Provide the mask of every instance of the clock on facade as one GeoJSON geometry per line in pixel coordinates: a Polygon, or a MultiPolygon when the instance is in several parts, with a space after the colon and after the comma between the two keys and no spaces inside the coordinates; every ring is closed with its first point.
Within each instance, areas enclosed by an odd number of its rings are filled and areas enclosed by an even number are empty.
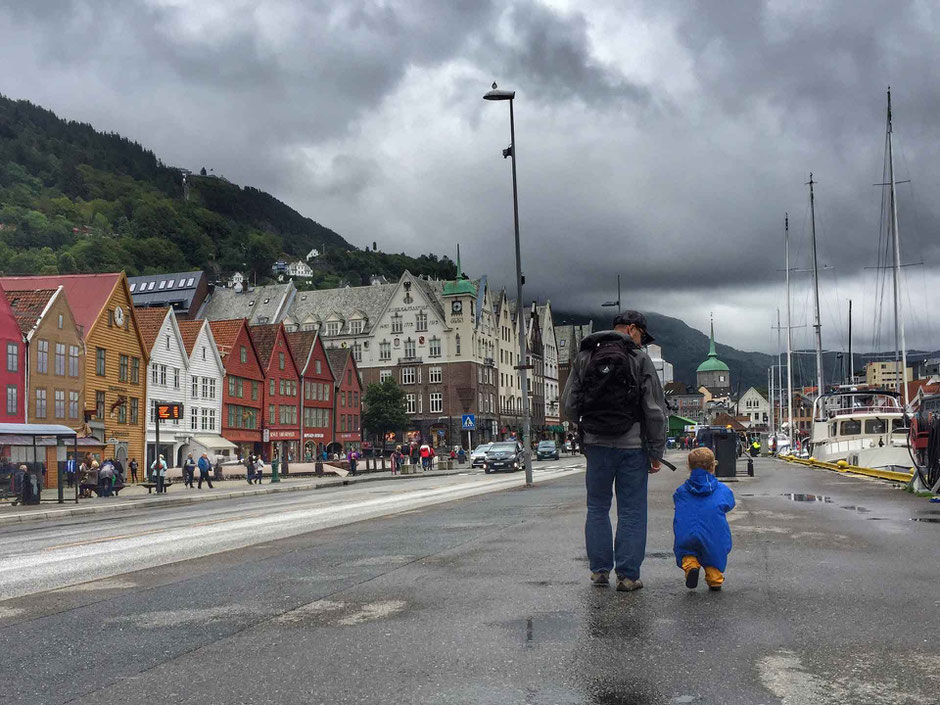
{"type": "Polygon", "coordinates": [[[123,326],[124,322],[125,315],[123,310],[120,306],[116,306],[114,310],[113,317],[114,321],[117,326],[123,326]]]}
{"type": "Polygon", "coordinates": [[[462,314],[462,302],[458,300],[452,301],[452,314],[462,314]]]}

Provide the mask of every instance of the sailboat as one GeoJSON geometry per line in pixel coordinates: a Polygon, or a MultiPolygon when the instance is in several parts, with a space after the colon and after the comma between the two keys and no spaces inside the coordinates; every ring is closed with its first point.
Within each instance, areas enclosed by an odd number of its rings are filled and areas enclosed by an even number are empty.
{"type": "MultiPolygon", "coordinates": [[[[893,245],[894,311],[896,355],[902,371],[896,390],[850,390],[825,393],[822,377],[817,278],[816,319],[818,379],[819,391],[814,402],[810,453],[819,460],[829,462],[845,461],[859,467],[907,472],[913,464],[909,442],[909,425],[906,411],[909,407],[906,373],[907,365],[906,346],[900,296],[900,251],[893,154],[891,96],[889,88],[887,114],[886,153],[889,181],[882,186],[889,187],[890,208],[889,227],[893,245]]],[[[815,221],[811,176],[810,187],[813,222],[814,270],[816,270],[815,249],[815,221]]]]}

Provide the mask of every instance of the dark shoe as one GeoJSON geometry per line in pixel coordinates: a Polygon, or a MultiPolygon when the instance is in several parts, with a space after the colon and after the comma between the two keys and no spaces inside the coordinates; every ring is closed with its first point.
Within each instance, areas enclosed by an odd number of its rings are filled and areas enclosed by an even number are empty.
{"type": "Polygon", "coordinates": [[[685,584],[687,588],[691,589],[695,589],[697,587],[699,580],[700,568],[694,568],[687,571],[685,584]]]}
{"type": "Polygon", "coordinates": [[[721,585],[718,585],[714,586],[709,586],[709,590],[712,591],[717,592],[722,590],[722,586],[721,585]]]}
{"type": "Polygon", "coordinates": [[[634,580],[624,577],[618,577],[618,580],[616,590],[618,591],[629,592],[638,590],[644,587],[641,579],[634,580]]]}
{"type": "Polygon", "coordinates": [[[598,572],[592,573],[591,578],[592,583],[597,587],[607,587],[609,584],[609,573],[605,571],[598,572]]]}

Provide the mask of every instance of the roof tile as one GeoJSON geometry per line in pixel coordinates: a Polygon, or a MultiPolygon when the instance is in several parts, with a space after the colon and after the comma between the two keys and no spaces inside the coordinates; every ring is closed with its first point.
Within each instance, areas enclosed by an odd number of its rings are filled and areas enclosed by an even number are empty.
{"type": "Polygon", "coordinates": [[[3,291],[22,333],[26,336],[37,323],[50,300],[58,289],[41,289],[30,291],[3,291]]]}
{"type": "Polygon", "coordinates": [[[111,293],[121,278],[122,273],[107,273],[103,274],[87,274],[40,276],[13,276],[0,278],[0,285],[6,291],[29,291],[52,288],[63,286],[76,323],[83,328],[83,333],[86,337],[106,304],[111,293]]]}
{"type": "Polygon", "coordinates": [[[203,326],[206,322],[203,320],[179,320],[178,324],[187,355],[191,356],[196,341],[201,331],[203,326]]]}
{"type": "Polygon", "coordinates": [[[166,317],[170,310],[169,307],[157,308],[148,308],[135,308],[135,316],[139,330],[145,346],[148,353],[152,351],[154,344],[166,317]]]}
{"type": "Polygon", "coordinates": [[[220,355],[224,361],[228,354],[232,349],[242,328],[245,324],[245,319],[239,318],[214,321],[209,321],[210,328],[219,350],[220,355]]]}

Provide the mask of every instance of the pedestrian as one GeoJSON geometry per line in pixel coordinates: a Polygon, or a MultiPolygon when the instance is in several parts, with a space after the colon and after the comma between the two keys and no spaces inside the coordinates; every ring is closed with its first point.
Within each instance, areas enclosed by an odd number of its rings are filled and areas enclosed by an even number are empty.
{"type": "Polygon", "coordinates": [[[66,461],[65,470],[67,488],[73,488],[75,484],[76,468],[76,461],[73,457],[66,461]]]}
{"type": "Polygon", "coordinates": [[[750,453],[751,457],[758,457],[761,447],[760,441],[756,439],[751,443],[751,451],[750,453]]]}
{"type": "Polygon", "coordinates": [[[350,471],[350,475],[357,476],[357,467],[358,455],[354,449],[348,453],[348,459],[350,471]]]}
{"type": "Polygon", "coordinates": [[[165,485],[166,470],[167,468],[164,456],[161,453],[151,465],[151,470],[156,487],[157,494],[165,493],[166,490],[165,485]]]}
{"type": "Polygon", "coordinates": [[[458,463],[462,466],[466,461],[467,456],[465,449],[461,446],[458,451],[457,455],[458,463]]]}
{"type": "Polygon", "coordinates": [[[420,446],[419,453],[421,461],[422,469],[425,471],[429,469],[430,463],[431,453],[432,451],[430,445],[426,442],[420,446]]]}
{"type": "Polygon", "coordinates": [[[215,458],[214,469],[214,478],[217,482],[223,480],[223,459],[220,454],[216,454],[215,458]]]}
{"type": "Polygon", "coordinates": [[[420,458],[420,452],[417,444],[413,442],[410,446],[410,450],[409,454],[412,465],[418,465],[420,458]]]}
{"type": "Polygon", "coordinates": [[[403,462],[404,456],[403,456],[401,447],[399,444],[391,454],[391,473],[393,476],[397,474],[403,462]]]}
{"type": "Polygon", "coordinates": [[[115,472],[114,483],[115,485],[119,484],[122,486],[124,485],[125,477],[125,469],[120,459],[113,459],[113,464],[115,472]]]}
{"type": "Polygon", "coordinates": [[[201,491],[202,484],[204,481],[208,484],[208,488],[213,489],[210,473],[212,466],[207,454],[204,452],[200,457],[198,463],[199,474],[198,487],[201,491]]]}
{"type": "Polygon", "coordinates": [[[132,482],[136,484],[138,481],[138,472],[139,466],[135,457],[130,462],[128,467],[129,467],[131,474],[132,482]]]}
{"type": "Polygon", "coordinates": [[[664,396],[657,372],[650,358],[641,348],[654,340],[648,331],[645,316],[636,311],[629,310],[615,316],[612,331],[601,331],[585,338],[575,359],[563,396],[563,407],[568,420],[577,424],[582,437],[580,443],[586,456],[587,513],[585,527],[585,538],[592,582],[598,586],[608,586],[610,570],[616,571],[618,591],[633,591],[643,587],[639,572],[646,549],[648,475],[660,470],[665,447],[667,414],[664,396]],[[614,486],[617,499],[617,530],[614,538],[611,533],[610,510],[614,486]]]}
{"type": "Polygon", "coordinates": [[[264,463],[261,456],[257,455],[253,466],[254,470],[253,479],[255,484],[261,484],[263,477],[264,463]]]}
{"type": "Polygon", "coordinates": [[[194,480],[196,467],[196,463],[191,452],[188,454],[183,466],[183,472],[184,486],[192,489],[194,486],[194,480]]]}
{"type": "Polygon", "coordinates": [[[112,460],[108,459],[101,464],[98,473],[98,493],[99,497],[110,497],[114,476],[114,468],[112,460]]]}
{"type": "Polygon", "coordinates": [[[675,510],[673,527],[674,531],[674,551],[677,564],[685,573],[687,588],[697,588],[700,570],[704,567],[706,583],[713,592],[721,589],[727,564],[727,557],[732,547],[731,530],[725,515],[735,507],[733,491],[714,477],[716,463],[714,454],[709,448],[698,448],[688,454],[689,479],[675,491],[673,498],[675,510]]]}
{"type": "Polygon", "coordinates": [[[246,477],[248,484],[252,484],[255,472],[254,467],[255,463],[253,454],[249,453],[246,457],[244,463],[246,470],[246,477]]]}

